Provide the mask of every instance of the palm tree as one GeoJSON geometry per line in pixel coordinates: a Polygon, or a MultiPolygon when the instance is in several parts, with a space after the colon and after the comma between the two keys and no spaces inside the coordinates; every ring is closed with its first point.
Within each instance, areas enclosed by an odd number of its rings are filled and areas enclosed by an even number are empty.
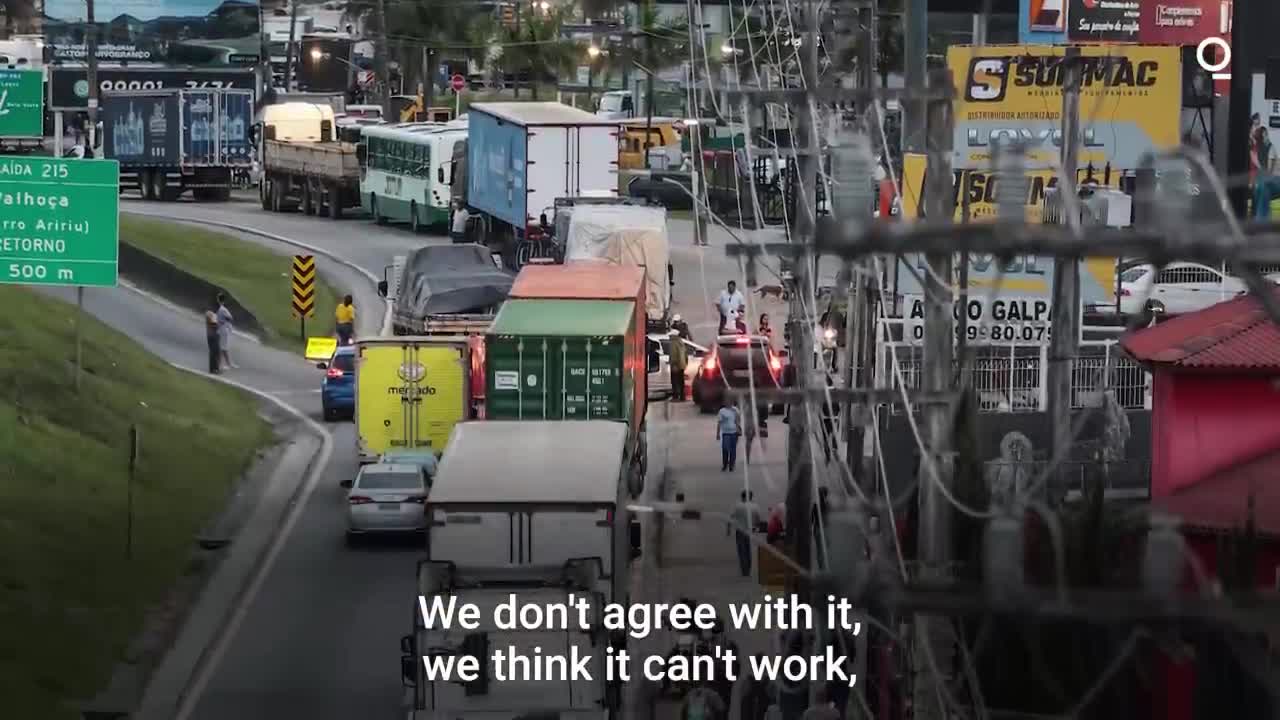
{"type": "MultiPolygon", "coordinates": [[[[485,13],[476,13],[475,7],[447,0],[385,1],[388,47],[399,46],[402,67],[418,66],[423,90],[424,108],[431,105],[441,56],[447,53],[448,59],[483,61],[489,40],[493,35],[492,17],[485,13]]],[[[349,0],[346,16],[354,21],[366,17],[366,23],[376,27],[376,0],[349,0]]]]}
{"type": "Polygon", "coordinates": [[[625,76],[635,63],[646,69],[645,112],[652,117],[654,101],[654,75],[670,68],[677,67],[688,58],[689,50],[688,22],[685,16],[668,19],[662,19],[654,0],[645,0],[638,6],[633,41],[625,47],[614,50],[610,57],[615,59],[610,70],[619,70],[625,76]]]}
{"type": "Polygon", "coordinates": [[[504,72],[513,75],[528,71],[534,101],[538,99],[539,82],[545,78],[571,72],[585,55],[586,49],[582,44],[562,37],[562,26],[571,13],[571,8],[555,7],[543,12],[521,16],[515,27],[502,29],[501,35],[503,48],[496,60],[497,67],[504,72]]]}

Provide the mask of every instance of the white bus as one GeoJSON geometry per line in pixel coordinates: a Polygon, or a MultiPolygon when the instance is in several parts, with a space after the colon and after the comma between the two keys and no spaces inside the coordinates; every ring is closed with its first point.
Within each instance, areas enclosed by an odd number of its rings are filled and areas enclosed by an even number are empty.
{"type": "Polygon", "coordinates": [[[416,232],[426,227],[436,226],[447,227],[450,215],[450,164],[455,143],[466,140],[467,130],[454,124],[420,122],[389,125],[370,125],[362,129],[362,140],[366,155],[360,189],[362,207],[380,224],[389,222],[406,223],[416,232]]]}

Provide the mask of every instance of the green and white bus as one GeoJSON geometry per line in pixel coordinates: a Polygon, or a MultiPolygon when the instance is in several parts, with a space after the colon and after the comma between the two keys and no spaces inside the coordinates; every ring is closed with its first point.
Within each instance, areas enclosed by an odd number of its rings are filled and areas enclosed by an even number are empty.
{"type": "Polygon", "coordinates": [[[360,190],[362,208],[380,224],[392,222],[409,224],[414,232],[433,226],[447,226],[450,215],[450,166],[454,144],[467,139],[466,125],[420,122],[389,125],[371,125],[363,128],[361,138],[365,154],[360,190]]]}

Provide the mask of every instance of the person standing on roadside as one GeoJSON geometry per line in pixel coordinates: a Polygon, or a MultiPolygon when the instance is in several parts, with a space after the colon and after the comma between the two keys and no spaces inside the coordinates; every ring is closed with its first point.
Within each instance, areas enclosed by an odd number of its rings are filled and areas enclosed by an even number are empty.
{"type": "Polygon", "coordinates": [[[1270,219],[1271,212],[1270,208],[1271,202],[1280,192],[1280,179],[1273,174],[1275,162],[1275,149],[1269,137],[1269,133],[1266,127],[1259,125],[1253,132],[1251,161],[1256,167],[1253,200],[1254,217],[1258,219],[1270,219]]]}
{"type": "Polygon", "coordinates": [[[736,465],[737,442],[741,429],[740,412],[734,403],[726,396],[722,401],[722,406],[717,417],[716,436],[721,446],[722,458],[722,472],[734,470],[736,465]]]}
{"type": "Polygon", "coordinates": [[[352,295],[347,294],[335,310],[335,327],[340,345],[346,345],[350,344],[354,329],[355,311],[352,295]]]}
{"type": "Polygon", "coordinates": [[[685,399],[685,384],[688,355],[684,340],[678,330],[671,330],[669,334],[670,356],[669,366],[673,401],[680,402],[685,399]]]}
{"type": "Polygon", "coordinates": [[[731,321],[736,325],[740,313],[745,305],[745,297],[736,289],[736,283],[732,280],[727,283],[726,290],[722,291],[717,300],[717,308],[719,315],[719,324],[718,333],[725,333],[731,321]]]}
{"type": "Polygon", "coordinates": [[[239,367],[232,362],[229,352],[229,347],[234,325],[234,319],[232,314],[226,306],[226,295],[220,292],[217,296],[217,313],[220,355],[223,367],[229,369],[239,367]]]}
{"type": "Polygon", "coordinates": [[[208,353],[208,365],[210,374],[219,374],[221,369],[221,356],[218,315],[217,311],[219,306],[216,300],[208,308],[204,315],[208,353]]]}
{"type": "Polygon", "coordinates": [[[749,491],[745,490],[740,493],[740,501],[731,512],[729,530],[734,533],[736,547],[740,570],[743,577],[750,577],[752,565],[750,533],[760,524],[760,510],[753,500],[753,494],[749,491]]]}
{"type": "Polygon", "coordinates": [[[762,313],[759,318],[757,334],[766,338],[769,348],[772,349],[773,337],[773,329],[770,323],[769,315],[766,313],[762,313]]]}

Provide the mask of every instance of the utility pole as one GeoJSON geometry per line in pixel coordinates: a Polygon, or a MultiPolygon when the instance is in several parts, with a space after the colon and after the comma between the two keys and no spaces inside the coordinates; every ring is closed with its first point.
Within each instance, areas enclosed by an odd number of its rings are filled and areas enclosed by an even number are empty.
{"type": "MultiPolygon", "coordinates": [[[[1256,28],[1265,26],[1265,19],[1260,12],[1254,11],[1267,4],[1265,0],[1234,0],[1232,5],[1231,46],[1231,73],[1228,117],[1230,130],[1227,134],[1227,177],[1243,177],[1250,169],[1249,134],[1252,111],[1252,79],[1255,68],[1254,55],[1250,34],[1257,32],[1256,28]]],[[[1232,207],[1237,217],[1246,217],[1249,203],[1249,188],[1242,183],[1228,189],[1232,207]]]]}
{"type": "MultiPolygon", "coordinates": [[[[919,486],[920,503],[917,556],[920,581],[944,583],[952,576],[952,509],[940,486],[950,489],[953,475],[950,439],[952,407],[935,403],[922,408],[928,454],[921,458],[919,486]]],[[[925,280],[924,348],[922,390],[926,392],[944,392],[952,387],[954,360],[954,323],[952,285],[953,256],[951,250],[926,253],[929,272],[925,280]]],[[[948,710],[942,705],[940,687],[948,681],[937,673],[951,667],[952,634],[945,618],[915,615],[913,706],[916,720],[946,719],[948,710]]],[[[928,222],[934,225],[954,222],[952,160],[954,116],[951,99],[928,99],[928,153],[925,198],[928,222]]],[[[930,90],[952,88],[949,69],[931,72],[930,90]]]]}
{"type": "MultiPolygon", "coordinates": [[[[86,157],[95,157],[94,152],[97,145],[97,125],[100,89],[97,77],[97,32],[95,12],[95,0],[86,0],[86,53],[87,69],[86,78],[88,85],[88,126],[86,130],[86,157]]],[[[84,286],[77,286],[77,312],[75,326],[75,343],[76,347],[74,389],[78,393],[81,389],[83,342],[84,286]]]]}
{"type": "MultiPolygon", "coordinates": [[[[1048,375],[1048,408],[1052,419],[1053,456],[1064,460],[1071,440],[1071,365],[1077,350],[1079,334],[1080,294],[1079,257],[1055,257],[1050,348],[1048,375]]],[[[1060,192],[1075,191],[1080,141],[1079,108],[1082,73],[1079,47],[1069,47],[1066,52],[1064,69],[1062,123],[1062,176],[1057,187],[1060,192]]],[[[1074,205],[1063,203],[1068,208],[1074,205]]]]}
{"type": "Polygon", "coordinates": [[[388,118],[392,117],[391,89],[387,56],[388,52],[387,39],[385,0],[377,0],[376,10],[378,30],[375,48],[375,63],[378,76],[378,81],[382,88],[381,97],[381,103],[384,117],[388,118]]]}
{"type": "MultiPolygon", "coordinates": [[[[924,87],[927,68],[928,36],[928,0],[904,0],[903,30],[904,40],[904,85],[909,88],[924,87]]],[[[926,110],[923,100],[913,99],[903,104],[903,152],[920,152],[926,144],[926,110]]]]}
{"type": "Polygon", "coordinates": [[[296,49],[297,45],[296,30],[299,0],[291,0],[290,29],[286,58],[286,89],[290,94],[296,90],[294,75],[295,71],[295,64],[303,62],[296,49]]]}
{"type": "MultiPolygon", "coordinates": [[[[790,238],[790,244],[811,248],[815,240],[817,175],[820,159],[821,140],[814,131],[816,106],[814,92],[818,87],[817,10],[814,0],[804,2],[804,28],[801,48],[800,67],[807,95],[800,102],[797,114],[798,124],[793,133],[798,176],[795,226],[790,238]]],[[[787,525],[791,543],[791,557],[803,568],[811,567],[813,537],[811,508],[813,503],[813,471],[810,431],[806,402],[793,402],[789,411],[788,465],[789,482],[786,499],[787,525]]],[[[791,297],[789,312],[791,365],[796,369],[794,381],[797,387],[807,389],[815,386],[811,379],[814,360],[814,322],[809,315],[817,309],[805,307],[812,294],[814,254],[798,252],[792,264],[794,290],[791,297]]]]}
{"type": "Polygon", "coordinates": [[[690,53],[695,62],[690,62],[687,80],[690,87],[689,97],[693,100],[693,107],[688,108],[687,116],[694,119],[695,123],[689,131],[693,134],[690,139],[691,163],[691,191],[694,198],[692,205],[694,228],[694,242],[696,246],[708,246],[706,216],[710,209],[701,208],[701,204],[707,196],[704,185],[705,179],[701,140],[703,132],[702,126],[700,90],[697,83],[696,54],[699,48],[699,40],[702,36],[700,29],[701,15],[694,12],[697,7],[693,0],[687,0],[688,29],[690,53]],[[695,24],[699,24],[699,29],[695,32],[695,24]]]}

